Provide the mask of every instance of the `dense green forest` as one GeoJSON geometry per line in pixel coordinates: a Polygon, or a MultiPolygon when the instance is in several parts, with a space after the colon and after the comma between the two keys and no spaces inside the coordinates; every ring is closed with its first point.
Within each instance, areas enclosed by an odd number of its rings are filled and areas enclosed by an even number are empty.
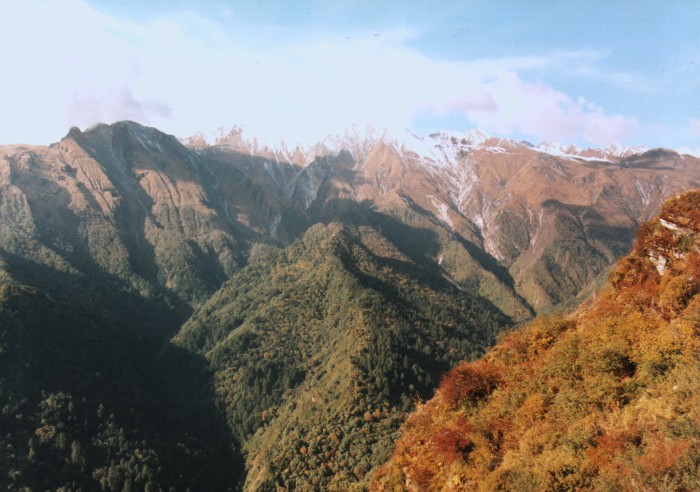
{"type": "Polygon", "coordinates": [[[187,353],[162,354],[165,338],[156,330],[166,328],[172,315],[166,310],[158,311],[158,305],[118,291],[110,293],[102,286],[34,267],[34,274],[59,277],[63,291],[52,296],[36,288],[5,281],[0,287],[0,442],[2,448],[0,486],[4,490],[224,490],[234,487],[240,477],[242,466],[241,455],[212,399],[207,386],[185,388],[173,384],[186,368],[188,379],[197,374],[201,382],[208,382],[206,365],[187,353]],[[168,362],[176,355],[180,357],[176,364],[168,362]]]}
{"type": "Polygon", "coordinates": [[[373,212],[360,212],[328,225],[317,224],[287,249],[260,243],[251,248],[249,262],[191,315],[188,306],[166,292],[147,297],[125,282],[97,271],[87,275],[53,268],[5,253],[0,318],[2,349],[0,389],[3,427],[3,481],[5,489],[120,490],[226,490],[243,486],[264,489],[282,487],[362,488],[373,468],[388,456],[395,433],[415,399],[429,398],[442,373],[458,361],[479,356],[509,320],[500,310],[431,268],[417,250],[402,251],[371,222],[394,223],[373,212]],[[244,474],[243,457],[249,468],[244,474]]]}
{"type": "Polygon", "coordinates": [[[186,324],[174,340],[175,344],[206,357],[215,376],[215,389],[226,410],[229,425],[248,453],[249,471],[246,485],[264,490],[306,484],[327,489],[345,490],[362,485],[375,464],[388,455],[394,433],[415,399],[429,397],[441,374],[462,358],[478,357],[509,320],[495,307],[464,292],[454,284],[414,263],[373,227],[348,224],[314,225],[299,242],[284,250],[259,245],[248,265],[232,277],[186,324]]]}

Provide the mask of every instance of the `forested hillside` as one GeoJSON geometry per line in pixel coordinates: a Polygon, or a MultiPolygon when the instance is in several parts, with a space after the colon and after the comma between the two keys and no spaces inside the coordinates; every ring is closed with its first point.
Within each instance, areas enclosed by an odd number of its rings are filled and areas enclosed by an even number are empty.
{"type": "MultiPolygon", "coordinates": [[[[114,310],[90,303],[96,298],[76,289],[68,300],[49,295],[35,288],[4,282],[0,289],[0,443],[3,450],[0,460],[0,489],[10,490],[160,490],[172,487],[176,490],[225,490],[240,480],[242,468],[241,455],[206,387],[179,389],[167,382],[181,371],[166,373],[154,363],[162,346],[162,339],[143,329],[141,322],[155,322],[157,306],[120,299],[119,295],[100,298],[105,303],[114,302],[114,310]]],[[[206,382],[207,366],[188,354],[180,358],[179,363],[186,363],[188,371],[196,370],[206,382]]],[[[64,278],[64,288],[71,289],[74,284],[64,278]]]]}
{"type": "Polygon", "coordinates": [[[430,395],[441,374],[460,359],[477,357],[509,320],[491,304],[475,298],[402,253],[373,227],[354,224],[350,221],[314,226],[296,243],[284,251],[260,246],[244,269],[232,277],[185,325],[174,340],[175,344],[207,357],[214,372],[216,392],[227,410],[228,423],[245,446],[250,466],[246,484],[253,489],[310,485],[324,489],[347,490],[362,486],[370,470],[389,453],[393,434],[412,404],[412,397],[430,395]]]}

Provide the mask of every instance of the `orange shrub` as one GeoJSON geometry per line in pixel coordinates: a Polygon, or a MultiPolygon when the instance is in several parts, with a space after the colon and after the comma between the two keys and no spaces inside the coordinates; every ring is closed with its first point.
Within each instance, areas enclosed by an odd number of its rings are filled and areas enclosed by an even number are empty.
{"type": "Polygon", "coordinates": [[[459,459],[466,460],[469,454],[474,448],[474,443],[465,435],[449,427],[442,427],[431,437],[437,454],[446,464],[450,464],[459,459]]]}
{"type": "Polygon", "coordinates": [[[624,453],[628,445],[632,443],[638,446],[641,440],[640,435],[626,430],[611,430],[600,436],[595,439],[595,445],[589,448],[586,453],[588,465],[595,471],[605,468],[611,464],[617,456],[624,453]]]}
{"type": "Polygon", "coordinates": [[[509,364],[513,364],[518,363],[527,358],[528,342],[523,329],[520,329],[504,335],[500,338],[498,345],[493,348],[490,355],[499,359],[504,363],[509,364]]]}
{"type": "Polygon", "coordinates": [[[491,393],[497,386],[501,378],[497,367],[490,363],[481,360],[472,363],[463,362],[455,368],[450,371],[443,377],[439,390],[444,400],[449,407],[454,407],[466,400],[472,402],[485,397],[491,393]]]}
{"type": "Polygon", "coordinates": [[[668,316],[675,315],[684,309],[696,291],[697,284],[697,280],[688,275],[680,275],[673,277],[666,277],[662,283],[659,299],[659,304],[664,313],[668,316]]]}
{"type": "Polygon", "coordinates": [[[700,282],[700,254],[696,251],[692,251],[688,256],[686,260],[685,272],[697,282],[700,282]]]}
{"type": "Polygon", "coordinates": [[[690,447],[688,441],[684,440],[673,441],[659,440],[655,440],[648,445],[645,453],[639,460],[645,472],[648,476],[661,476],[669,472],[684,455],[689,451],[690,447]]]}
{"type": "Polygon", "coordinates": [[[612,285],[616,290],[620,290],[634,286],[649,285],[657,283],[659,279],[659,273],[645,254],[638,256],[632,256],[622,259],[610,275],[609,280],[612,285]]]}
{"type": "Polygon", "coordinates": [[[407,475],[408,479],[406,482],[415,486],[417,490],[423,491],[424,490],[430,490],[430,483],[435,474],[435,471],[433,467],[427,466],[419,462],[414,464],[410,470],[407,470],[407,475]]]}

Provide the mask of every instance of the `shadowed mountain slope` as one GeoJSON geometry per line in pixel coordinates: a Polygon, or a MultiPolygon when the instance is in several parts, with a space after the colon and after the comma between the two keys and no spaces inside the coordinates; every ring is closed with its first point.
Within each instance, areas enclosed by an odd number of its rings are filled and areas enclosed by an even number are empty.
{"type": "Polygon", "coordinates": [[[334,148],[318,147],[289,154],[261,148],[254,154],[242,143],[188,148],[171,136],[127,121],[80,131],[74,128],[59,142],[48,147],[0,146],[0,250],[64,271],[111,274],[145,296],[174,296],[178,302],[197,306],[247,261],[248,250],[255,241],[289,245],[314,223],[330,221],[349,204],[357,204],[421,229],[430,229],[439,236],[439,246],[426,252],[447,275],[493,301],[516,320],[529,316],[528,310],[546,311],[587,293],[610,265],[630,247],[637,224],[653,215],[665,197],[699,184],[698,159],[659,149],[622,158],[551,155],[523,144],[492,138],[477,143],[440,134],[425,138],[414,149],[386,140],[338,140],[334,148]]]}
{"type": "MultiPolygon", "coordinates": [[[[109,296],[105,289],[90,299],[70,296],[70,300],[54,298],[35,288],[7,281],[9,277],[6,273],[0,290],[0,426],[3,430],[0,442],[2,449],[0,487],[7,490],[140,490],[176,489],[224,490],[239,481],[242,473],[242,455],[205,387],[170,392],[165,381],[174,375],[153,366],[164,341],[144,328],[158,316],[157,306],[125,298],[120,294],[109,296]],[[189,404],[172,404],[184,396],[189,404]],[[142,308],[151,312],[139,318],[142,308]],[[103,304],[92,304],[98,298],[103,304]]],[[[178,360],[189,368],[188,378],[194,371],[207,375],[206,365],[190,354],[182,354],[178,360]]],[[[67,275],[60,280],[67,289],[74,285],[67,275]]],[[[168,311],[161,311],[161,316],[168,317],[168,311]]]]}

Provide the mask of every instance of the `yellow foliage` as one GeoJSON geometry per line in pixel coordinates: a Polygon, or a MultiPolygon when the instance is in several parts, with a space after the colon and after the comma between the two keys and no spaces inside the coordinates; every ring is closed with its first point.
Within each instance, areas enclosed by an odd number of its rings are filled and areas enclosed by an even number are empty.
{"type": "MultiPolygon", "coordinates": [[[[569,317],[544,317],[503,337],[481,362],[460,366],[444,380],[471,390],[485,388],[470,405],[454,404],[460,398],[444,401],[451,393],[443,389],[407,421],[391,462],[373,483],[374,487],[382,483],[404,490],[504,490],[527,491],[554,490],[700,490],[700,328],[700,299],[698,286],[700,260],[700,233],[683,231],[683,237],[657,223],[643,228],[633,254],[622,262],[611,276],[612,285],[593,303],[569,317]],[[648,258],[650,248],[668,254],[667,270],[660,276],[648,258]],[[452,442],[469,452],[448,464],[443,457],[452,442]],[[683,252],[677,253],[671,249],[682,242],[683,252]]],[[[700,192],[680,197],[663,209],[664,218],[687,227],[700,228],[700,208],[683,202],[700,203],[700,192]],[[677,214],[679,210],[691,215],[687,219],[677,214]]]]}
{"type": "Polygon", "coordinates": [[[661,291],[659,297],[659,306],[666,316],[676,315],[685,308],[697,289],[697,279],[693,279],[688,275],[682,274],[682,275],[670,277],[665,277],[660,286],[661,291]]]}
{"type": "Polygon", "coordinates": [[[532,424],[543,417],[546,409],[546,400],[544,395],[540,393],[535,393],[528,396],[523,403],[523,405],[516,411],[515,418],[518,423],[527,425],[532,424]]]}

